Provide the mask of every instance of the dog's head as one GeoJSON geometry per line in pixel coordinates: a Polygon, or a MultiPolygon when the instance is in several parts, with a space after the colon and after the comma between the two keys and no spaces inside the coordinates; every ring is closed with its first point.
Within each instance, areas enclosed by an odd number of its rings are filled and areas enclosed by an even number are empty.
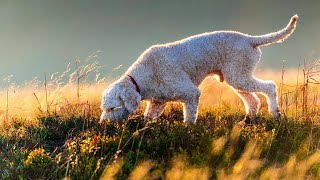
{"type": "Polygon", "coordinates": [[[132,87],[130,86],[128,87],[122,84],[116,83],[110,86],[104,91],[102,95],[102,99],[101,108],[103,111],[100,118],[100,123],[107,119],[109,119],[112,121],[125,119],[138,108],[141,98],[140,94],[132,87]]]}

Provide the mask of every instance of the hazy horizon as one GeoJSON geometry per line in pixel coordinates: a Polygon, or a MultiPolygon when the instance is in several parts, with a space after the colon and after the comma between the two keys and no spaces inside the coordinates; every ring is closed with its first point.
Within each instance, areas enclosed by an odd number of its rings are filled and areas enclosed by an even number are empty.
{"type": "Polygon", "coordinates": [[[284,28],[293,14],[300,15],[297,28],[293,35],[283,43],[262,47],[262,59],[259,65],[259,69],[281,69],[284,59],[286,68],[297,68],[299,63],[303,63],[304,59],[311,60],[320,59],[320,20],[319,1],[304,1],[292,0],[278,1],[274,0],[266,1],[256,1],[252,0],[236,1],[229,0],[173,1],[122,0],[112,1],[56,0],[52,1],[30,0],[32,1],[2,0],[0,4],[0,19],[1,25],[0,42],[0,55],[1,59],[0,78],[13,74],[13,80],[19,83],[37,77],[42,80],[45,73],[50,74],[63,71],[69,62],[73,63],[78,56],[82,60],[95,51],[100,50],[99,57],[99,62],[103,67],[102,75],[107,76],[115,66],[124,65],[115,74],[121,74],[134,62],[141,53],[151,45],[174,41],[193,35],[216,30],[233,30],[254,35],[266,34],[284,28]]]}

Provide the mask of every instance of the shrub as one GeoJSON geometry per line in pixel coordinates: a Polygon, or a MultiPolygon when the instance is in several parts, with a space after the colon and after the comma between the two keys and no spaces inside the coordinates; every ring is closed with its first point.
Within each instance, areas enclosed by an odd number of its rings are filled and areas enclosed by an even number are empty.
{"type": "Polygon", "coordinates": [[[47,154],[43,148],[39,148],[32,150],[27,157],[27,158],[24,162],[24,176],[32,179],[39,178],[47,178],[51,177],[49,176],[54,170],[55,164],[52,158],[47,154]]]}

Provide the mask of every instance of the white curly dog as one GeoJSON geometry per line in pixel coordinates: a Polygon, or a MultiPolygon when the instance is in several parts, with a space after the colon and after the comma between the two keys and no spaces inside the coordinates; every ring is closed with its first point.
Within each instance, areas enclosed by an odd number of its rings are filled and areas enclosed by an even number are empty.
{"type": "Polygon", "coordinates": [[[200,91],[198,87],[203,80],[208,76],[215,74],[219,75],[221,80],[229,84],[245,103],[247,116],[256,116],[261,102],[255,93],[261,93],[267,97],[268,108],[270,113],[277,118],[280,116],[276,86],[275,81],[256,79],[253,74],[256,66],[260,59],[261,55],[260,47],[274,43],[278,43],[289,37],[289,36],[295,29],[298,16],[294,15],[291,19],[288,25],[282,30],[268,34],[259,36],[254,36],[232,31],[221,31],[209,32],[193,36],[174,42],[152,46],[142,53],[137,60],[120,79],[111,84],[103,93],[101,108],[102,112],[100,122],[106,119],[114,120],[119,119],[126,118],[137,109],[141,100],[147,100],[147,107],[144,115],[146,119],[154,119],[160,116],[164,109],[167,102],[172,101],[179,101],[183,103],[184,121],[188,123],[195,123],[197,119],[200,91]]]}

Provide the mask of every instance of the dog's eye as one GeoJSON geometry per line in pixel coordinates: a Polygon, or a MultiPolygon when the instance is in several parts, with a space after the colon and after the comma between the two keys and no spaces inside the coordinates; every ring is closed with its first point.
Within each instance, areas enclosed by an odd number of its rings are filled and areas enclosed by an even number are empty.
{"type": "Polygon", "coordinates": [[[110,108],[108,108],[107,111],[112,111],[116,108],[114,107],[110,108]]]}
{"type": "Polygon", "coordinates": [[[120,106],[116,107],[112,107],[107,109],[106,111],[109,112],[115,111],[115,110],[123,108],[121,107],[123,106],[120,106]]]}

